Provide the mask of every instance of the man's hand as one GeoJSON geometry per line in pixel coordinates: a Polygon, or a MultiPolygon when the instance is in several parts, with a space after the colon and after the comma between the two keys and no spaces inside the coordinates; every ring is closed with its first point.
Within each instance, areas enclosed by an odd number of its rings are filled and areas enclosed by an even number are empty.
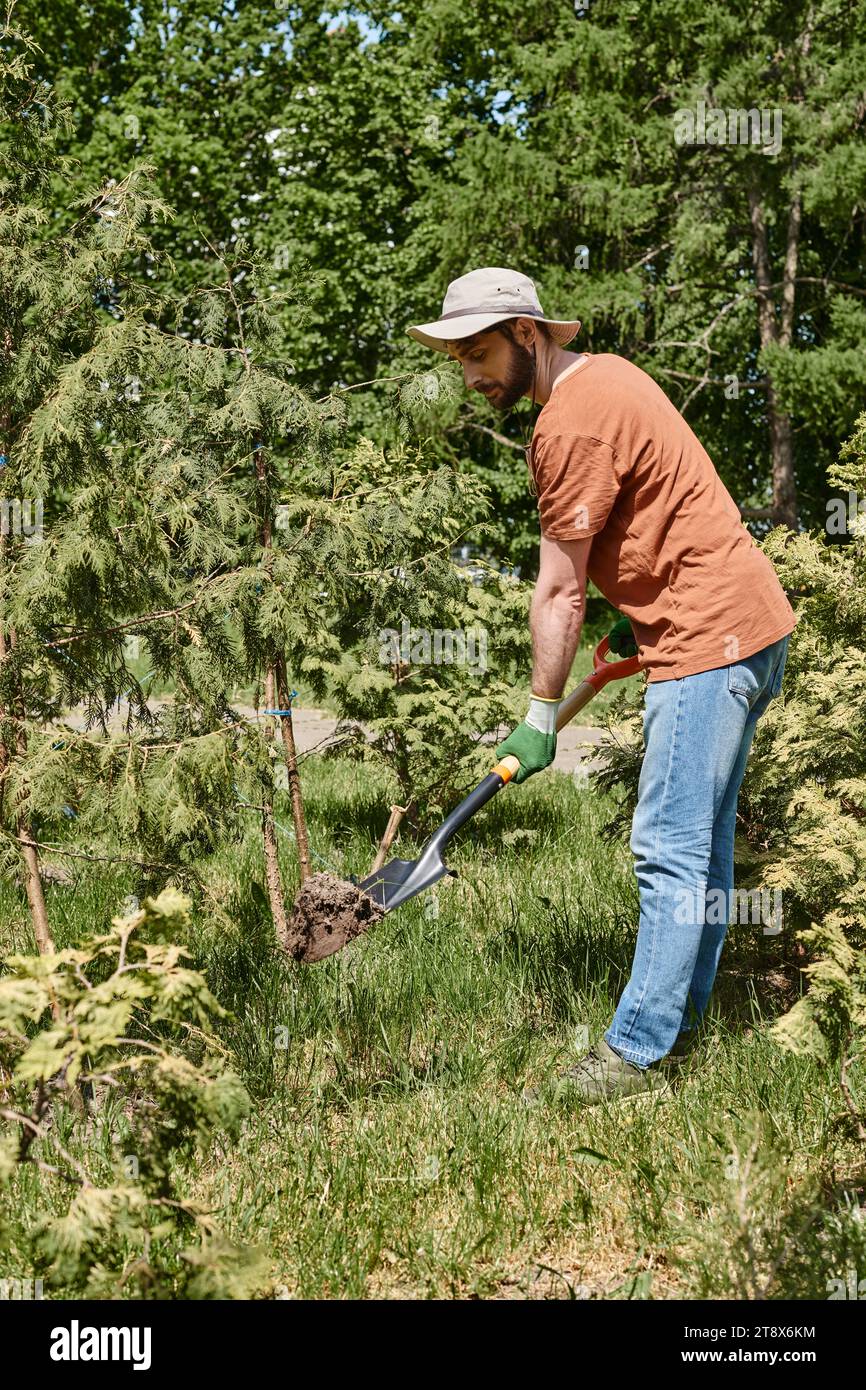
{"type": "Polygon", "coordinates": [[[520,768],[513,779],[515,783],[519,784],[535,773],[544,769],[552,763],[556,752],[557,737],[555,729],[552,733],[545,733],[524,721],[496,748],[496,755],[498,759],[508,754],[515,756],[520,761],[520,768]]]}
{"type": "Polygon", "coordinates": [[[622,616],[615,624],[608,635],[609,650],[615,654],[624,657],[630,657],[638,654],[638,647],[630,621],[622,616]]]}

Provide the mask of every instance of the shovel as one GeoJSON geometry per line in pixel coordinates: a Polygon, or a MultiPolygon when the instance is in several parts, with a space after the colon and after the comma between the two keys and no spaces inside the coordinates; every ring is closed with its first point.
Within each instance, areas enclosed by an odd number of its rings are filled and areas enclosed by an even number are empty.
{"type": "MultiPolygon", "coordinates": [[[[378,905],[384,915],[425,890],[447,875],[457,877],[456,871],[447,868],[443,860],[443,852],[450,838],[515,775],[520,766],[519,759],[510,755],[503,758],[474,790],[453,810],[427,841],[417,860],[393,859],[359,883],[354,877],[351,881],[378,905]]],[[[556,722],[557,733],[609,682],[636,674],[640,668],[637,656],[607,661],[608,639],[606,635],[596,648],[593,659],[594,669],[559,705],[556,722]]]]}

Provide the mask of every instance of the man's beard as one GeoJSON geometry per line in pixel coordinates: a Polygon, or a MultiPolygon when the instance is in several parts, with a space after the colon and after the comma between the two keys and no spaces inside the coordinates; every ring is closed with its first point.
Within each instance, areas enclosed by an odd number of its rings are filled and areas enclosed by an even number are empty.
{"type": "Polygon", "coordinates": [[[516,343],[511,342],[511,352],[504,383],[496,387],[492,395],[485,392],[496,409],[504,413],[508,412],[531,387],[534,370],[534,359],[529,350],[516,343]]]}

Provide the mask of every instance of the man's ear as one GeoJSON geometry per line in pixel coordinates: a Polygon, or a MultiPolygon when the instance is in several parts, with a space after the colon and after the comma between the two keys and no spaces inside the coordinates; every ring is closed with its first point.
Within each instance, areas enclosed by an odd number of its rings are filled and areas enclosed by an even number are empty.
{"type": "Polygon", "coordinates": [[[523,349],[530,350],[534,347],[538,347],[540,343],[540,336],[537,331],[537,327],[531,320],[524,318],[509,321],[511,325],[512,337],[523,349]]]}

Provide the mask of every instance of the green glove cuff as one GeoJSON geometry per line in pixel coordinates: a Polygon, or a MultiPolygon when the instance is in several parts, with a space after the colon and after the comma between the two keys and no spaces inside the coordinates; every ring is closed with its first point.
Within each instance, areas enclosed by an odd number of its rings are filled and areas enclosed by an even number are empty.
{"type": "Polygon", "coordinates": [[[535,773],[542,770],[551,764],[555,758],[557,738],[556,733],[545,734],[523,721],[496,749],[496,757],[501,758],[509,754],[515,756],[520,763],[520,767],[513,780],[519,784],[535,773]]]}

